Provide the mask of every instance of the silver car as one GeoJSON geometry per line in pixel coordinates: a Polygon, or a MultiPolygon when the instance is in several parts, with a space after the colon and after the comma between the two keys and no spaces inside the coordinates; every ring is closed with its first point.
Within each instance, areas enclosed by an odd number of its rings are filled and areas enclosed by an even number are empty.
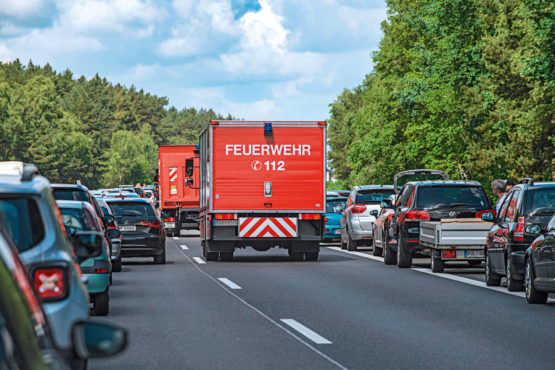
{"type": "Polygon", "coordinates": [[[373,225],[380,210],[381,200],[395,193],[392,185],[365,185],[363,186],[356,186],[352,189],[348,199],[347,206],[343,212],[343,217],[341,220],[341,248],[352,251],[356,250],[358,246],[363,245],[369,246],[372,245],[373,233],[373,225]]]}

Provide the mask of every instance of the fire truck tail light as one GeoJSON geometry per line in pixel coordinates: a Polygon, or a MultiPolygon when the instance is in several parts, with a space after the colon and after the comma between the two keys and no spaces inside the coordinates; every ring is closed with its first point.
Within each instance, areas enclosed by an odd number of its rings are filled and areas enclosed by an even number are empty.
{"type": "Polygon", "coordinates": [[[233,220],[237,219],[237,214],[233,213],[216,213],[214,217],[215,220],[233,220]]]}
{"type": "Polygon", "coordinates": [[[321,219],[321,215],[317,213],[303,213],[299,214],[299,219],[304,220],[319,220],[321,219]]]}
{"type": "Polygon", "coordinates": [[[67,270],[61,267],[52,267],[50,268],[37,268],[33,274],[33,281],[35,290],[40,299],[60,299],[66,296],[68,289],[66,276],[67,270]]]}

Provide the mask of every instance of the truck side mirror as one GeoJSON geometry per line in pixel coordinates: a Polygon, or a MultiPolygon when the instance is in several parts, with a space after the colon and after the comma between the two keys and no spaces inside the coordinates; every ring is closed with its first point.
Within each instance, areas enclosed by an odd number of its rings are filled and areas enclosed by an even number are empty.
{"type": "Polygon", "coordinates": [[[184,181],[186,181],[186,186],[191,187],[194,185],[193,179],[192,178],[188,178],[184,181]]]}
{"type": "Polygon", "coordinates": [[[188,177],[192,177],[193,176],[194,168],[194,164],[193,159],[188,159],[186,160],[185,169],[186,174],[188,177]]]}

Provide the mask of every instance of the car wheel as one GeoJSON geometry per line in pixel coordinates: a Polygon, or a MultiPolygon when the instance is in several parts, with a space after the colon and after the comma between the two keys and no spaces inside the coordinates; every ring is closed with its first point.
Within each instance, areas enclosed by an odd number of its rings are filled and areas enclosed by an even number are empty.
{"type": "Polygon", "coordinates": [[[485,262],[485,281],[487,286],[500,286],[501,281],[501,277],[497,274],[491,271],[491,261],[488,253],[486,251],[485,262]]]}
{"type": "Polygon", "coordinates": [[[115,272],[121,272],[122,270],[122,262],[121,255],[119,258],[112,263],[112,271],[115,272]]]}
{"type": "Polygon", "coordinates": [[[389,245],[387,241],[384,241],[383,253],[384,259],[384,264],[387,265],[394,265],[396,262],[396,257],[394,252],[389,245]]]}
{"type": "Polygon", "coordinates": [[[352,239],[349,233],[347,232],[348,241],[347,242],[347,250],[350,251],[355,251],[357,250],[356,241],[352,240],[352,239]]]}
{"type": "Polygon", "coordinates": [[[440,273],[444,272],[444,261],[440,258],[442,257],[434,256],[432,253],[431,262],[431,271],[434,273],[440,273]]]}
{"type": "Polygon", "coordinates": [[[317,261],[319,254],[319,252],[306,252],[304,254],[306,261],[317,261]]]}
{"type": "Polygon", "coordinates": [[[527,258],[525,268],[525,289],[527,302],[533,304],[541,304],[546,303],[548,296],[547,292],[538,291],[535,287],[534,282],[534,275],[532,263],[530,259],[531,258],[527,258]]]}
{"type": "Polygon", "coordinates": [[[382,256],[383,252],[383,249],[379,247],[376,246],[376,238],[373,238],[373,243],[372,241],[373,246],[372,255],[375,256],[382,256]]]}
{"type": "Polygon", "coordinates": [[[108,315],[109,311],[109,294],[107,290],[106,292],[99,294],[95,295],[94,298],[93,310],[95,315],[98,316],[104,316],[108,315]]]}
{"type": "Polygon", "coordinates": [[[110,273],[109,280],[109,285],[112,285],[112,273],[110,273]]]}
{"type": "Polygon", "coordinates": [[[156,256],[154,256],[154,263],[157,264],[165,264],[166,262],[166,253],[165,248],[162,253],[160,255],[156,256]]]}
{"type": "Polygon", "coordinates": [[[518,280],[514,279],[514,277],[511,266],[511,260],[510,255],[507,259],[506,265],[506,269],[507,287],[509,291],[519,291],[523,290],[523,281],[518,280]]]}
{"type": "Polygon", "coordinates": [[[233,251],[229,252],[219,252],[219,256],[221,261],[232,261],[233,259],[233,251]]]}
{"type": "Polygon", "coordinates": [[[346,244],[343,240],[343,235],[341,235],[340,244],[341,249],[344,249],[342,250],[346,249],[346,244]]]}
{"type": "Polygon", "coordinates": [[[398,239],[397,260],[397,266],[400,268],[410,268],[412,265],[412,255],[409,253],[405,251],[405,242],[403,238],[399,237],[398,239]]]}

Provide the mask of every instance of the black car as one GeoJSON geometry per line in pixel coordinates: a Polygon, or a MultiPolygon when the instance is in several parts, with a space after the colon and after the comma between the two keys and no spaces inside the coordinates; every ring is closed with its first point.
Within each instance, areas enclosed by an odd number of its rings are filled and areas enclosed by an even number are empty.
{"type": "MultiPolygon", "coordinates": [[[[485,272],[486,284],[490,286],[499,286],[504,275],[507,279],[507,288],[511,291],[523,290],[525,252],[537,236],[537,229],[545,229],[551,217],[555,212],[555,183],[534,183],[530,178],[522,180],[507,193],[487,237],[485,249],[486,268],[485,272]]],[[[484,219],[491,220],[488,216],[484,214],[484,219]]]]}
{"type": "Polygon", "coordinates": [[[438,221],[449,218],[480,218],[483,214],[494,212],[481,184],[474,181],[461,181],[449,180],[448,175],[443,172],[434,170],[412,170],[399,173],[394,177],[394,187],[399,194],[393,207],[385,198],[381,208],[393,208],[394,212],[383,243],[384,263],[389,264],[397,263],[398,267],[403,268],[411,267],[413,257],[426,249],[420,242],[420,221],[438,221]],[[432,180],[412,181],[405,183],[399,192],[398,187],[398,182],[400,178],[408,176],[441,176],[443,180],[432,180]]]}
{"type": "Polygon", "coordinates": [[[166,236],[160,217],[152,204],[149,200],[140,198],[107,198],[106,201],[116,219],[119,228],[122,233],[122,238],[121,253],[122,257],[154,257],[154,262],[160,264],[165,264],[166,260],[165,242],[166,236]]]}
{"type": "Polygon", "coordinates": [[[548,293],[555,293],[555,214],[549,222],[543,231],[539,226],[530,231],[541,233],[526,251],[525,256],[525,284],[526,298],[529,303],[545,303],[548,297],[548,293]]]}

